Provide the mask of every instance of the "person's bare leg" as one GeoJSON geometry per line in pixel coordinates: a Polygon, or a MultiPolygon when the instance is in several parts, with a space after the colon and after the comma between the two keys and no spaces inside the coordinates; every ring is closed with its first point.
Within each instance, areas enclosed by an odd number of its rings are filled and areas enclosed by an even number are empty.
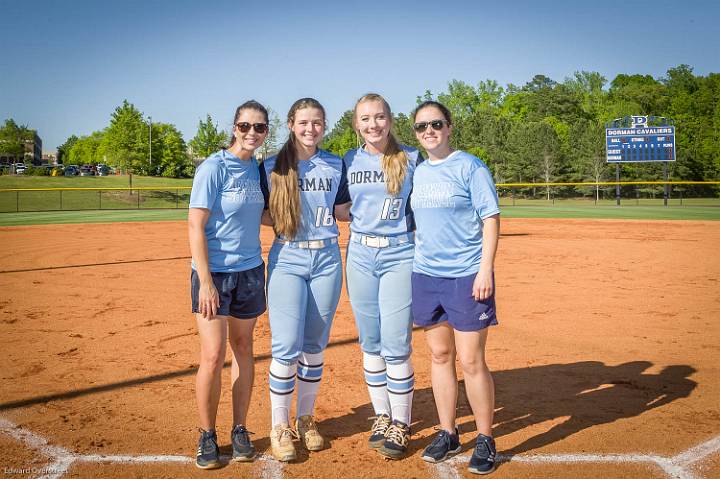
{"type": "Polygon", "coordinates": [[[253,334],[256,318],[250,319],[241,319],[229,317],[228,323],[229,329],[229,340],[232,353],[231,381],[232,385],[233,425],[246,425],[247,416],[253,387],[254,379],[253,334]]]}
{"type": "Polygon", "coordinates": [[[466,393],[474,416],[478,432],[487,436],[492,436],[492,429],[494,410],[494,385],[492,377],[485,360],[485,347],[489,328],[474,332],[468,332],[454,331],[455,343],[459,360],[464,376],[466,393]]]}
{"type": "Polygon", "coordinates": [[[216,316],[211,319],[206,319],[200,314],[196,314],[196,319],[200,341],[200,360],[196,380],[196,396],[201,428],[208,430],[214,430],[221,391],[221,375],[225,358],[227,331],[227,316],[216,316]]]}
{"type": "Polygon", "coordinates": [[[453,328],[446,322],[424,330],[426,339],[431,352],[431,383],[441,428],[451,433],[455,433],[456,408],[458,387],[455,366],[455,349],[453,328]]]}

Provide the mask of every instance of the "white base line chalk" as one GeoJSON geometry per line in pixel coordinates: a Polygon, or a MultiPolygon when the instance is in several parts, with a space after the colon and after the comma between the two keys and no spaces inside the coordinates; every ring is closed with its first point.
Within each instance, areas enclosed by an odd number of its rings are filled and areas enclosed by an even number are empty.
{"type": "MultiPolygon", "coordinates": [[[[499,454],[497,457],[498,463],[509,462],[534,464],[583,463],[650,463],[657,466],[666,473],[668,477],[675,479],[698,479],[690,468],[693,464],[701,461],[720,450],[720,436],[716,437],[672,457],[666,457],[648,454],[549,454],[507,455],[499,454]]],[[[468,455],[454,457],[442,463],[430,465],[436,476],[442,479],[457,479],[462,477],[458,470],[458,466],[462,466],[470,460],[468,455]]]]}

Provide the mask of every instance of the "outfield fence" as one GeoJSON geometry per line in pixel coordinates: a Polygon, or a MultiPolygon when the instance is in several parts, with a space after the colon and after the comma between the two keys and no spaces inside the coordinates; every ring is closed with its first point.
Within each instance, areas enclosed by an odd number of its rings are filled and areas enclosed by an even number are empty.
{"type": "MultiPolygon", "coordinates": [[[[501,206],[574,205],[626,205],[711,206],[720,207],[720,182],[703,182],[677,181],[671,182],[526,183],[501,183],[496,185],[501,206]],[[619,186],[619,201],[617,195],[619,186]]],[[[188,209],[191,186],[167,188],[144,187],[136,188],[30,188],[0,189],[0,213],[17,212],[160,209],[188,209]]]]}

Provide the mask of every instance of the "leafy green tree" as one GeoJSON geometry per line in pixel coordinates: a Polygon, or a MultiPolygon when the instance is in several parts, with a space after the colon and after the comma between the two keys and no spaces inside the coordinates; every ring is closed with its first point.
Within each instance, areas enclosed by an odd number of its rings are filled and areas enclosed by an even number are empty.
{"type": "Polygon", "coordinates": [[[227,145],[230,139],[228,134],[224,130],[219,130],[217,122],[214,122],[210,114],[207,114],[205,121],[200,120],[198,124],[197,132],[189,144],[192,150],[192,153],[195,158],[206,158],[211,154],[221,149],[227,145]]]}
{"type": "Polygon", "coordinates": [[[103,152],[100,148],[103,142],[104,132],[95,132],[88,136],[84,136],[75,141],[68,155],[68,164],[74,164],[79,165],[103,163],[104,161],[103,152]]]}
{"type": "Polygon", "coordinates": [[[57,160],[58,164],[64,164],[69,157],[69,153],[73,146],[79,139],[76,135],[72,135],[67,138],[65,142],[57,148],[57,160]]]}
{"type": "Polygon", "coordinates": [[[132,104],[125,100],[122,105],[116,108],[111,117],[110,126],[106,129],[105,144],[109,164],[138,173],[147,173],[149,166],[149,138],[148,125],[144,120],[141,112],[132,104]]]}
{"type": "MultiPolygon", "coordinates": [[[[605,181],[609,167],[606,161],[605,152],[605,133],[604,124],[600,122],[591,120],[586,120],[576,123],[573,127],[571,132],[572,142],[575,148],[572,160],[572,165],[574,172],[578,175],[576,179],[582,181],[590,180],[596,182],[605,181]]],[[[599,185],[595,185],[595,200],[598,201],[600,188],[599,185]]]]}
{"type": "Polygon", "coordinates": [[[25,125],[19,125],[12,119],[6,119],[4,125],[0,129],[0,153],[10,156],[14,156],[18,161],[22,161],[24,159],[25,151],[24,140],[31,137],[32,131],[25,125]]]}
{"type": "Polygon", "coordinates": [[[322,148],[337,155],[342,156],[349,150],[353,148],[357,148],[361,142],[353,127],[352,121],[353,115],[353,110],[347,110],[337,122],[329,134],[323,139],[322,148]]]}
{"type": "Polygon", "coordinates": [[[153,123],[153,174],[159,174],[164,177],[171,177],[178,178],[186,175],[188,169],[192,163],[187,152],[186,145],[179,130],[172,124],[158,123],[153,123]]]}

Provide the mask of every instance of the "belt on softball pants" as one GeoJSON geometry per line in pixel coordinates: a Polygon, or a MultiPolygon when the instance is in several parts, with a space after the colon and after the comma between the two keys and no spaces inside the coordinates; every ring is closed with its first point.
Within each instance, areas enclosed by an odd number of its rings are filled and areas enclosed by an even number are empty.
{"type": "Polygon", "coordinates": [[[373,248],[382,248],[404,244],[411,243],[414,241],[414,233],[412,232],[394,236],[377,236],[360,234],[360,233],[351,232],[350,240],[373,248]]]}
{"type": "Polygon", "coordinates": [[[277,237],[275,241],[282,244],[287,245],[292,248],[309,249],[322,249],[333,244],[338,244],[338,240],[337,236],[332,238],[315,240],[295,241],[291,241],[278,238],[277,237]]]}

